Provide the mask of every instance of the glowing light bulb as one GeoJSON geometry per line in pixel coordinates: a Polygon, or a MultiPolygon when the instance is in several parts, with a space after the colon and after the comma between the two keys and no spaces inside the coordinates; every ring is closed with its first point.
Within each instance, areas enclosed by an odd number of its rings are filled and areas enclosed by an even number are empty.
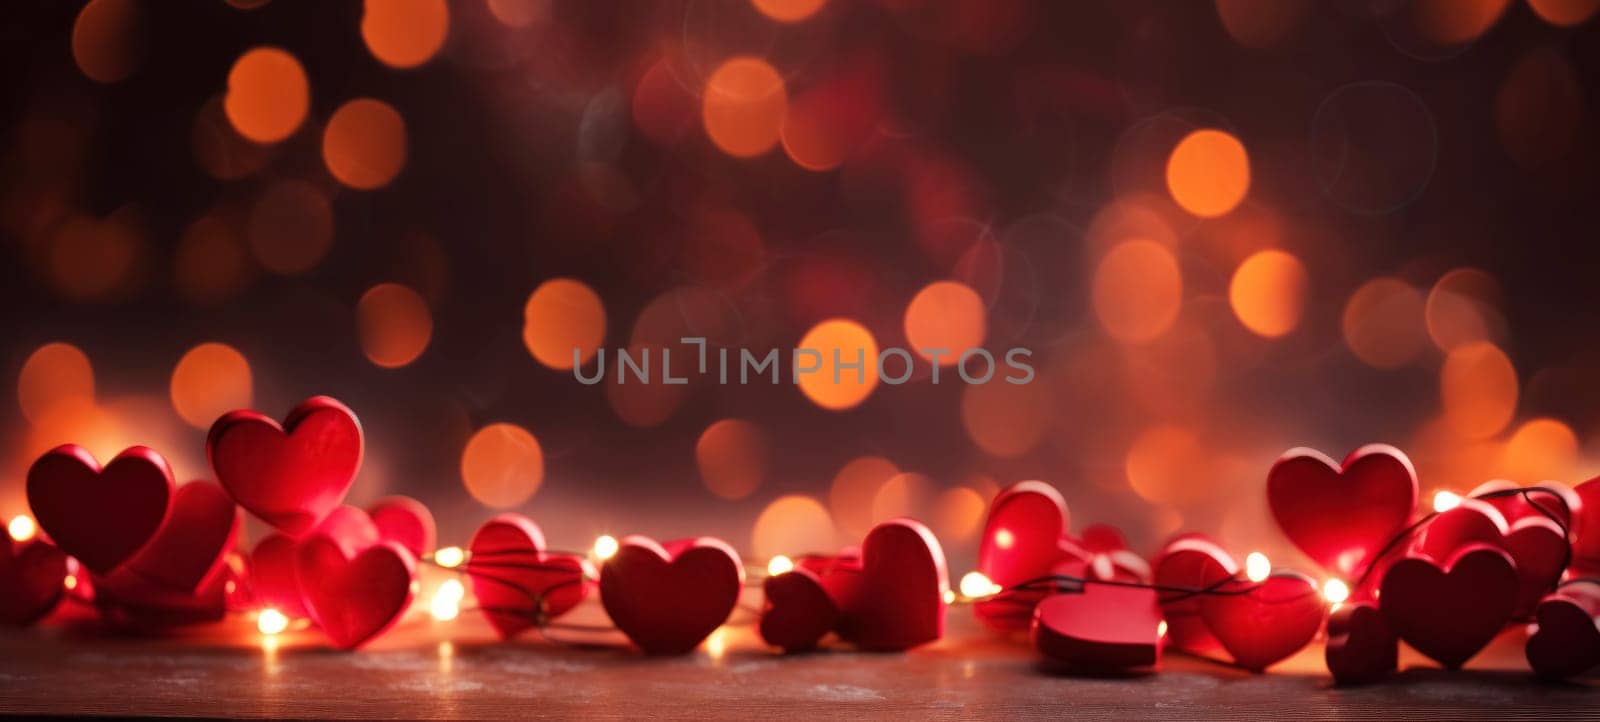
{"type": "Polygon", "coordinates": [[[969,598],[976,598],[990,596],[1001,592],[1002,588],[980,572],[972,571],[964,575],[959,582],[959,588],[962,595],[969,598]]]}
{"type": "Polygon", "coordinates": [[[1350,590],[1347,584],[1342,580],[1335,578],[1330,578],[1323,584],[1322,595],[1326,601],[1336,605],[1348,600],[1350,594],[1350,590]]]}
{"type": "Polygon", "coordinates": [[[719,660],[725,655],[727,644],[727,628],[724,626],[716,629],[708,636],[705,642],[706,651],[713,660],[719,660]]]}
{"type": "Polygon", "coordinates": [[[995,536],[996,545],[1001,549],[1009,549],[1015,544],[1015,536],[1007,529],[1000,529],[995,536]]]}
{"type": "Polygon", "coordinates": [[[434,554],[434,560],[437,565],[446,568],[454,568],[462,564],[465,560],[465,552],[460,547],[454,546],[449,546],[437,550],[434,554]]]}
{"type": "Polygon", "coordinates": [[[1168,629],[1168,623],[1164,620],[1159,622],[1157,630],[1158,632],[1158,637],[1163,638],[1167,635],[1168,629]]]}
{"type": "Polygon", "coordinates": [[[275,609],[267,608],[260,611],[257,620],[257,628],[263,635],[272,636],[278,635],[287,629],[289,621],[285,615],[275,609]]]}
{"type": "Polygon", "coordinates": [[[34,537],[37,532],[37,525],[29,515],[19,515],[10,520],[8,527],[9,534],[16,542],[24,542],[34,537]]]}
{"type": "Polygon", "coordinates": [[[616,554],[619,548],[618,541],[613,537],[609,535],[602,535],[596,539],[593,548],[593,553],[596,558],[602,560],[607,560],[616,554]]]}
{"type": "Polygon", "coordinates": [[[947,588],[943,593],[943,600],[946,605],[953,604],[956,600],[956,592],[947,588]]]}
{"type": "Polygon", "coordinates": [[[1246,576],[1250,581],[1259,583],[1265,580],[1271,573],[1271,563],[1267,556],[1260,552],[1251,552],[1246,559],[1246,576]]]}
{"type": "Polygon", "coordinates": [[[63,585],[66,590],[71,591],[75,589],[78,585],[78,578],[74,575],[69,575],[64,578],[63,585]]]}
{"type": "Polygon", "coordinates": [[[435,593],[430,606],[430,614],[436,621],[449,621],[455,619],[459,614],[461,601],[464,596],[464,588],[460,581],[455,579],[450,579],[443,582],[435,593]]]}
{"type": "Polygon", "coordinates": [[[1440,490],[1435,495],[1433,501],[1433,508],[1435,512],[1444,512],[1458,507],[1462,501],[1462,497],[1456,493],[1446,490],[1440,490]]]}
{"type": "Polygon", "coordinates": [[[783,555],[779,555],[772,558],[767,566],[767,571],[769,575],[776,576],[793,570],[795,566],[792,560],[783,555]]]}

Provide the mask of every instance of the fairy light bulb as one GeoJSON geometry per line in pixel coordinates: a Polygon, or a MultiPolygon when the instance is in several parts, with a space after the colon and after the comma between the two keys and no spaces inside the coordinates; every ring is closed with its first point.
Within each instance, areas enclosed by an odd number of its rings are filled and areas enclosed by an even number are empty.
{"type": "Polygon", "coordinates": [[[273,636],[280,634],[288,628],[289,619],[276,609],[268,608],[261,610],[257,618],[257,628],[262,635],[273,636]]]}
{"type": "Polygon", "coordinates": [[[1000,592],[1001,588],[993,582],[985,575],[977,571],[971,571],[964,575],[959,582],[959,588],[962,596],[969,598],[977,598],[989,596],[1000,592]]]}
{"type": "Polygon", "coordinates": [[[460,614],[460,603],[465,593],[464,587],[460,581],[455,579],[449,579],[442,583],[433,596],[430,606],[430,614],[435,620],[443,622],[453,620],[460,614]]]}
{"type": "Polygon", "coordinates": [[[1457,507],[1462,503],[1462,496],[1448,490],[1440,490],[1435,495],[1433,501],[1433,510],[1440,513],[1448,511],[1457,507]]]}
{"type": "Polygon", "coordinates": [[[438,566],[446,568],[454,568],[462,564],[465,560],[465,553],[462,548],[455,546],[449,546],[437,550],[434,554],[434,561],[438,566]]]}
{"type": "Polygon", "coordinates": [[[786,556],[782,555],[777,555],[770,560],[767,566],[767,571],[770,576],[775,576],[786,573],[794,569],[794,564],[792,560],[786,556]]]}
{"type": "Polygon", "coordinates": [[[75,590],[78,585],[78,580],[76,576],[70,574],[64,578],[63,583],[64,588],[68,591],[75,590]]]}
{"type": "Polygon", "coordinates": [[[33,538],[37,532],[37,525],[31,517],[25,514],[16,516],[10,520],[7,529],[10,536],[17,542],[24,542],[33,538]]]}
{"type": "Polygon", "coordinates": [[[1350,590],[1348,586],[1343,580],[1335,578],[1331,578],[1325,581],[1322,590],[1322,594],[1325,600],[1330,603],[1336,605],[1344,602],[1348,600],[1350,594],[1350,590]]]}
{"type": "Polygon", "coordinates": [[[1267,556],[1260,552],[1251,552],[1246,559],[1246,576],[1250,581],[1259,583],[1267,579],[1271,572],[1271,563],[1267,556]]]}
{"type": "Polygon", "coordinates": [[[593,546],[593,555],[598,559],[603,561],[609,559],[615,555],[619,549],[619,545],[616,539],[609,535],[603,535],[597,538],[593,546]]]}
{"type": "Polygon", "coordinates": [[[1167,621],[1163,620],[1158,623],[1157,631],[1158,633],[1158,638],[1165,638],[1168,631],[1168,625],[1167,621]]]}

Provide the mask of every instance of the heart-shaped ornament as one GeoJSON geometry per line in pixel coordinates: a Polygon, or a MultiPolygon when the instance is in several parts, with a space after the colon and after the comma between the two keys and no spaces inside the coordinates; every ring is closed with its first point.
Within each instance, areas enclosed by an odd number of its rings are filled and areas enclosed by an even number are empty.
{"type": "Polygon", "coordinates": [[[1573,489],[1557,481],[1545,481],[1538,484],[1532,489],[1526,489],[1508,480],[1491,480],[1479,485],[1465,496],[1469,497],[1492,496],[1481,500],[1496,507],[1510,524],[1526,516],[1537,516],[1554,519],[1560,526],[1572,529],[1574,514],[1582,514],[1582,500],[1573,489]]]}
{"type": "Polygon", "coordinates": [[[41,455],[29,469],[26,484],[29,506],[40,527],[61,550],[80,561],[92,572],[108,573],[137,552],[161,525],[166,516],[174,485],[170,466],[160,454],[144,446],[129,447],[102,468],[94,456],[81,446],[66,444],[41,455]]]}
{"type": "Polygon", "coordinates": [[[1297,572],[1277,571],[1261,582],[1233,581],[1220,587],[1217,594],[1199,596],[1201,615],[1210,631],[1239,666],[1257,672],[1292,655],[1309,644],[1321,628],[1326,610],[1313,579],[1297,572]]]}
{"type": "Polygon", "coordinates": [[[503,639],[508,639],[544,620],[559,616],[576,606],[587,596],[590,584],[585,580],[595,575],[587,560],[568,554],[552,554],[545,551],[545,540],[540,529],[532,520],[516,513],[503,513],[486,522],[475,534],[470,543],[471,556],[465,568],[478,603],[491,625],[503,639]]]}
{"type": "Polygon", "coordinates": [[[191,594],[222,572],[225,556],[231,551],[239,533],[240,521],[235,504],[217,484],[206,481],[194,481],[178,487],[172,499],[171,509],[165,521],[145,545],[118,570],[137,576],[149,582],[183,594],[191,594]]]}
{"type": "Polygon", "coordinates": [[[1589,583],[1569,585],[1543,598],[1536,607],[1535,620],[1538,629],[1527,641],[1525,655],[1534,672],[1545,679],[1567,679],[1584,673],[1600,665],[1600,619],[1600,587],[1589,583]]]}
{"type": "Polygon", "coordinates": [[[1101,673],[1154,666],[1159,660],[1162,619],[1155,591],[1147,588],[1109,586],[1091,583],[1084,586],[1081,592],[1052,594],[1035,606],[1032,636],[1036,648],[1049,660],[1070,670],[1101,673]]]}
{"type": "Polygon", "coordinates": [[[1318,564],[1348,579],[1359,577],[1367,564],[1405,525],[1415,509],[1418,490],[1415,469],[1402,451],[1386,444],[1371,444],[1355,450],[1339,466],[1319,451],[1303,448],[1291,449],[1276,461],[1267,475],[1268,502],[1275,520],[1290,540],[1318,564]]]}
{"type": "Polygon", "coordinates": [[[817,573],[801,565],[789,571],[769,577],[763,583],[764,603],[758,629],[763,641],[790,653],[813,649],[826,634],[833,630],[841,612],[817,573]]]}
{"type": "Polygon", "coordinates": [[[376,526],[380,538],[399,542],[420,559],[434,550],[436,529],[434,518],[427,507],[415,499],[397,495],[383,498],[368,508],[366,512],[376,526]]]}
{"type": "Polygon", "coordinates": [[[1436,515],[1419,529],[1410,549],[1411,552],[1425,554],[1436,562],[1445,562],[1460,548],[1471,543],[1482,543],[1499,546],[1510,527],[1498,509],[1484,501],[1469,498],[1461,500],[1459,505],[1436,515]]]}
{"type": "Polygon", "coordinates": [[[283,425],[253,410],[233,411],[216,420],[207,438],[207,454],[217,478],[239,505],[273,526],[295,537],[310,531],[341,502],[359,470],[363,452],[363,437],[359,421],[347,407],[332,398],[321,396],[310,398],[291,411],[283,425]]]}
{"type": "Polygon", "coordinates": [[[184,592],[133,574],[124,565],[107,575],[94,575],[90,577],[96,605],[104,619],[114,625],[149,632],[158,632],[172,627],[216,622],[222,619],[227,609],[226,574],[212,574],[194,592],[184,592]]]}
{"type": "Polygon", "coordinates": [[[12,626],[28,626],[47,615],[64,595],[64,584],[69,571],[69,560],[65,553],[48,542],[37,538],[24,542],[15,542],[9,534],[0,533],[0,624],[12,626]]]}
{"type": "Polygon", "coordinates": [[[383,633],[398,621],[410,604],[414,595],[415,561],[408,549],[394,541],[380,541],[358,552],[324,533],[317,533],[299,542],[296,552],[296,573],[303,603],[313,621],[322,629],[334,646],[343,649],[354,649],[383,633]]]}
{"type": "Polygon", "coordinates": [[[249,570],[249,582],[254,602],[260,607],[273,609],[291,618],[309,618],[308,613],[302,601],[295,566],[297,543],[295,539],[283,533],[270,533],[259,542],[251,552],[249,570]]]}
{"type": "Polygon", "coordinates": [[[869,532],[862,545],[859,588],[850,602],[842,608],[837,630],[841,638],[863,649],[879,651],[899,651],[937,640],[942,636],[946,607],[944,598],[948,585],[945,557],[936,538],[924,525],[912,519],[894,519],[877,525],[869,532]]]}
{"type": "MultiPolygon", "coordinates": [[[[1087,561],[1087,557],[1067,538],[1069,515],[1064,499],[1055,488],[1041,481],[1023,481],[1004,489],[991,503],[979,549],[978,570],[995,584],[1004,588],[1051,576],[1056,566],[1066,560],[1087,561]]],[[[995,629],[1017,631],[1030,629],[1033,605],[1045,596],[1045,591],[1012,590],[974,605],[974,612],[985,624],[995,629]]]]}
{"type": "MultiPolygon", "coordinates": [[[[1187,534],[1175,538],[1165,545],[1156,560],[1153,571],[1154,585],[1167,589],[1213,589],[1238,575],[1239,569],[1232,556],[1210,539],[1198,534],[1187,534]]],[[[1195,654],[1206,655],[1221,649],[1222,645],[1210,631],[1201,615],[1199,594],[1174,591],[1161,591],[1158,596],[1162,612],[1168,624],[1166,642],[1176,648],[1195,654]]]]}
{"type": "Polygon", "coordinates": [[[1388,567],[1380,587],[1380,609],[1396,634],[1414,648],[1448,668],[1458,668],[1491,641],[1512,617],[1518,594],[1518,574],[1514,563],[1507,552],[1488,544],[1474,543],[1461,548],[1443,566],[1425,555],[1409,554],[1388,567]]]}
{"type": "Polygon", "coordinates": [[[1573,522],[1570,528],[1574,539],[1573,548],[1573,567],[1577,573],[1589,575],[1600,575],[1600,477],[1595,477],[1576,486],[1573,490],[1579,501],[1579,508],[1573,514],[1573,522]]]}
{"type": "Polygon", "coordinates": [[[1398,664],[1398,639],[1377,607],[1368,602],[1338,604],[1328,617],[1325,656],[1326,664],[1336,683],[1342,685],[1368,684],[1388,678],[1396,671],[1398,664]]]}
{"type": "Polygon", "coordinates": [[[1505,551],[1512,557],[1519,578],[1517,600],[1513,613],[1514,618],[1523,619],[1529,616],[1540,599],[1554,587],[1565,567],[1569,551],[1568,543],[1557,522],[1535,511],[1525,514],[1513,524],[1507,524],[1498,507],[1481,500],[1463,499],[1460,505],[1436,516],[1420,529],[1410,551],[1426,555],[1438,563],[1448,560],[1458,549],[1473,543],[1489,544],[1505,551]]]}
{"type": "Polygon", "coordinates": [[[705,537],[660,544],[647,537],[635,535],[622,539],[617,552],[600,569],[600,594],[602,605],[615,625],[640,649],[648,654],[680,654],[689,652],[726,621],[737,602],[744,582],[743,568],[736,552],[720,539],[705,537]]]}

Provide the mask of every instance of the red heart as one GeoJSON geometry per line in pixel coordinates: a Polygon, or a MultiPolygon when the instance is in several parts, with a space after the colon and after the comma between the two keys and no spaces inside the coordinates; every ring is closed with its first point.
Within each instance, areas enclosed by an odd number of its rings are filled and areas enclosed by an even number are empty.
{"type": "Polygon", "coordinates": [[[173,497],[171,510],[162,525],[144,546],[118,570],[137,576],[148,582],[185,594],[192,594],[206,582],[222,572],[224,559],[236,540],[240,525],[236,505],[216,483],[196,480],[178,487],[173,497]]]}
{"type": "Polygon", "coordinates": [[[1370,444],[1351,453],[1340,466],[1318,451],[1304,448],[1291,449],[1278,459],[1268,473],[1267,497],[1275,520],[1292,542],[1317,563],[1347,578],[1356,578],[1365,565],[1404,527],[1414,510],[1418,493],[1415,470],[1401,450],[1384,444],[1370,444]]]}
{"type": "Polygon", "coordinates": [[[1238,665],[1252,671],[1260,671],[1302,649],[1315,637],[1322,625],[1326,611],[1314,580],[1297,572],[1280,571],[1274,573],[1262,582],[1234,581],[1220,587],[1217,594],[1199,596],[1201,615],[1209,629],[1238,665]]]}
{"type": "Polygon", "coordinates": [[[879,524],[870,531],[862,545],[859,589],[842,611],[837,630],[841,638],[866,650],[899,651],[937,640],[942,636],[946,607],[944,597],[948,584],[945,558],[937,539],[923,524],[910,519],[896,519],[879,524]]]}
{"type": "Polygon", "coordinates": [[[251,554],[249,581],[255,603],[261,607],[274,609],[289,617],[304,618],[309,616],[301,599],[299,585],[295,573],[295,562],[297,543],[293,538],[281,533],[271,533],[258,542],[251,554]]]}
{"type": "Polygon", "coordinates": [[[502,513],[484,524],[475,534],[470,543],[471,556],[466,567],[476,598],[486,617],[502,638],[508,639],[541,621],[559,616],[579,604],[588,594],[589,584],[584,580],[595,575],[587,561],[574,555],[546,553],[543,533],[532,520],[516,513],[502,513]]]}
{"type": "Polygon", "coordinates": [[[130,572],[124,566],[105,576],[95,575],[91,577],[96,604],[105,619],[113,624],[143,630],[156,631],[175,626],[215,622],[222,619],[226,610],[226,574],[212,574],[197,591],[185,592],[151,582],[130,572]]]}
{"type": "Polygon", "coordinates": [[[142,446],[129,447],[102,468],[85,448],[69,443],[45,453],[29,469],[26,485],[29,505],[41,528],[61,550],[81,561],[90,571],[108,573],[135,553],[157,531],[166,516],[174,485],[170,468],[161,454],[142,446]]]}
{"type": "Polygon", "coordinates": [[[1600,664],[1600,620],[1600,588],[1588,583],[1568,585],[1547,596],[1536,606],[1535,619],[1538,629],[1529,639],[1525,648],[1526,657],[1535,674],[1548,679],[1566,679],[1582,674],[1600,664]]]}
{"type": "Polygon", "coordinates": [[[638,648],[649,654],[679,654],[689,652],[727,619],[739,598],[745,576],[737,553],[722,540],[707,537],[680,540],[662,545],[647,537],[635,535],[623,539],[616,554],[603,564],[600,574],[600,594],[603,607],[614,623],[638,648]]]}
{"type": "Polygon", "coordinates": [[[399,542],[419,558],[432,551],[435,543],[435,522],[428,508],[420,502],[410,497],[396,495],[384,498],[368,508],[367,512],[377,529],[380,538],[399,542]]]}
{"type": "Polygon", "coordinates": [[[1458,549],[1472,543],[1485,543],[1504,550],[1511,556],[1518,574],[1518,595],[1513,617],[1526,619],[1540,599],[1554,587],[1564,569],[1569,548],[1559,524],[1533,510],[1508,527],[1498,508],[1478,499],[1463,499],[1460,505],[1436,516],[1421,529],[1411,551],[1427,555],[1436,562],[1447,560],[1458,549]]]}
{"type": "Polygon", "coordinates": [[[1507,522],[1498,509],[1484,501],[1473,499],[1462,499],[1459,505],[1438,514],[1421,527],[1411,545],[1411,552],[1425,554],[1438,563],[1447,560],[1461,547],[1471,543],[1483,543],[1500,546],[1504,537],[1509,531],[1507,522]]]}
{"type": "Polygon", "coordinates": [[[1573,565],[1578,572],[1588,574],[1600,574],[1600,477],[1595,477],[1576,486],[1573,491],[1579,499],[1579,508],[1573,512],[1573,522],[1571,527],[1574,537],[1574,554],[1573,565]]]}
{"type": "Polygon", "coordinates": [[[1162,619],[1154,589],[1086,584],[1081,592],[1053,594],[1038,604],[1034,611],[1032,635],[1035,646],[1048,659],[1076,671],[1105,672],[1152,666],[1158,662],[1162,619]]]}
{"type": "Polygon", "coordinates": [[[14,542],[9,534],[0,533],[0,591],[0,625],[27,626],[42,618],[52,610],[63,596],[65,580],[69,572],[69,562],[66,554],[47,541],[36,539],[24,542],[14,542]]]}
{"type": "MultiPolygon", "coordinates": [[[[1571,529],[1573,515],[1582,511],[1582,500],[1573,489],[1557,481],[1545,481],[1536,485],[1550,491],[1531,491],[1505,496],[1499,496],[1482,500],[1496,507],[1509,523],[1530,515],[1546,518],[1553,516],[1559,525],[1571,529]]],[[[1522,488],[1513,482],[1502,480],[1492,480],[1483,483],[1468,493],[1466,497],[1479,497],[1483,495],[1509,491],[1522,488]]]]}
{"type": "MultiPolygon", "coordinates": [[[[1086,556],[1067,537],[1069,514],[1064,500],[1055,488],[1041,481],[1022,481],[1002,491],[991,504],[979,550],[978,569],[995,584],[1007,588],[1054,575],[1056,565],[1067,559],[1086,561],[1086,556]]],[[[974,605],[974,613],[989,627],[1005,630],[1023,630],[1031,627],[1033,607],[1047,592],[1036,590],[1013,590],[974,605]]]]}
{"type": "Polygon", "coordinates": [[[241,506],[263,520],[290,535],[299,536],[315,526],[341,502],[360,466],[363,450],[362,429],[354,414],[340,402],[324,396],[310,398],[291,411],[283,425],[253,410],[233,411],[219,418],[211,428],[207,441],[207,453],[218,480],[241,506]]]}
{"type": "Polygon", "coordinates": [[[296,552],[296,572],[303,603],[312,618],[338,649],[353,649],[384,632],[397,622],[411,602],[414,594],[415,560],[405,547],[393,541],[381,541],[358,552],[324,533],[318,533],[301,541],[296,552]]]}
{"type": "MultiPolygon", "coordinates": [[[[1238,575],[1239,569],[1232,557],[1218,545],[1202,535],[1190,534],[1176,537],[1164,547],[1155,564],[1153,576],[1155,585],[1168,589],[1209,589],[1238,575]]],[[[1221,644],[1208,628],[1200,612],[1200,597],[1189,593],[1162,591],[1159,595],[1162,611],[1168,623],[1167,642],[1179,649],[1202,655],[1221,649],[1221,644]]]]}
{"type": "Polygon", "coordinates": [[[312,534],[326,535],[343,544],[350,549],[360,550],[386,539],[370,515],[360,508],[341,504],[330,511],[312,531],[312,534]]]}
{"type": "Polygon", "coordinates": [[[1325,656],[1326,663],[1337,684],[1348,685],[1365,684],[1382,680],[1393,674],[1398,666],[1398,640],[1377,607],[1365,602],[1338,604],[1328,617],[1325,656]]]}
{"type": "Polygon", "coordinates": [[[769,577],[763,583],[765,601],[759,624],[759,632],[763,640],[788,652],[811,650],[837,623],[840,612],[818,574],[804,567],[798,566],[791,571],[769,577]]]}
{"type": "Polygon", "coordinates": [[[1505,551],[1486,544],[1474,543],[1461,548],[1453,555],[1444,569],[1428,556],[1410,554],[1389,566],[1380,586],[1380,608],[1395,633],[1412,647],[1449,668],[1458,668],[1491,641],[1510,619],[1517,599],[1518,576],[1514,563],[1505,551]]]}

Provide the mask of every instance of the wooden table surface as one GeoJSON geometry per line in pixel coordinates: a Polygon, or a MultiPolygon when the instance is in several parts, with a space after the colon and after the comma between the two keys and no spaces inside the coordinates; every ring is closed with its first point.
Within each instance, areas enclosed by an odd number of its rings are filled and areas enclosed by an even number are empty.
{"type": "Polygon", "coordinates": [[[61,625],[0,632],[0,709],[7,714],[56,714],[334,718],[715,718],[908,719],[1216,718],[1305,717],[1335,719],[1579,717],[1600,715],[1600,699],[1587,682],[1550,685],[1530,678],[1521,660],[1521,632],[1510,632],[1460,672],[1445,672],[1408,653],[1400,676],[1388,684],[1348,689],[1331,687],[1317,645],[1260,676],[1179,654],[1166,656],[1159,673],[1113,678],[1065,677],[1042,671],[1030,646],[984,633],[966,608],[952,608],[946,640],[905,654],[870,654],[836,650],[786,657],[769,652],[737,618],[698,652],[679,658],[645,658],[620,649],[547,643],[537,637],[501,643],[471,610],[454,622],[436,622],[418,613],[363,651],[351,653],[322,649],[314,631],[290,632],[267,644],[245,618],[186,633],[182,638],[134,638],[61,625]]]}

